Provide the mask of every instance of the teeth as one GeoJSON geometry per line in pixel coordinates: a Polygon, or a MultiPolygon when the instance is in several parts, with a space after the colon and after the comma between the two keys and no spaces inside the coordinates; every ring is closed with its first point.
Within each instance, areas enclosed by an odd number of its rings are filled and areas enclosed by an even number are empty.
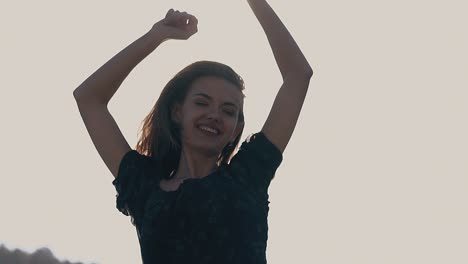
{"type": "Polygon", "coordinates": [[[218,134],[217,130],[215,130],[215,129],[204,126],[200,126],[199,128],[206,131],[216,134],[218,134]]]}

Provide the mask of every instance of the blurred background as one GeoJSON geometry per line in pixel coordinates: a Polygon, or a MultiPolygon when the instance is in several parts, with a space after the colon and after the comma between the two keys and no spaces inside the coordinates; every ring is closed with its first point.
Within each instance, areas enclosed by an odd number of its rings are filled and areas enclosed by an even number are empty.
{"type": "MultiPolygon", "coordinates": [[[[297,1],[268,0],[303,50],[315,73],[295,132],[284,154],[284,159],[270,187],[269,239],[267,253],[268,263],[320,263],[324,264],[363,263],[468,263],[468,90],[468,61],[467,2],[454,0],[440,1],[403,0],[387,1],[297,1]]],[[[205,59],[223,62],[234,68],[246,81],[245,115],[247,124],[242,139],[260,130],[282,81],[266,38],[246,1],[191,1],[173,0],[126,2],[45,0],[4,2],[0,12],[1,56],[0,103],[2,172],[0,176],[0,236],[1,252],[17,250],[29,254],[39,251],[60,261],[104,264],[137,263],[141,261],[136,232],[129,219],[115,208],[115,190],[111,183],[113,178],[92,144],[72,95],[73,90],[109,59],[146,32],[172,8],[191,13],[199,18],[199,32],[189,40],[166,42],[134,69],[111,101],[109,108],[130,145],[135,147],[141,122],[156,101],[163,87],[175,73],[192,62],[205,59]]]]}
{"type": "Polygon", "coordinates": [[[81,262],[71,262],[67,260],[63,261],[58,260],[54,255],[51,250],[46,247],[43,247],[38,249],[32,253],[26,252],[20,249],[10,249],[6,247],[2,244],[0,244],[0,263],[5,264],[84,264],[81,262]]]}

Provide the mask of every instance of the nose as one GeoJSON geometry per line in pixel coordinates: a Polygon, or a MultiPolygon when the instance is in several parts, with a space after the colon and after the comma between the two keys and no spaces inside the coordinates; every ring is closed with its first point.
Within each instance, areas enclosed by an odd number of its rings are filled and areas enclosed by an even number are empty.
{"type": "Polygon", "coordinates": [[[219,110],[215,109],[211,109],[210,112],[209,112],[207,117],[209,120],[213,120],[217,122],[219,121],[219,110]]]}

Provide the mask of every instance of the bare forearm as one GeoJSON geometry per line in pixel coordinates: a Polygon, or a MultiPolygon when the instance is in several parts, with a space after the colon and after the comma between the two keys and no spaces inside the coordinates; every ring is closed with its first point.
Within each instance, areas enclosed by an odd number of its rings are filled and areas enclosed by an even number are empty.
{"type": "Polygon", "coordinates": [[[295,41],[282,22],[270,6],[265,0],[247,0],[250,6],[265,32],[273,52],[274,56],[283,78],[285,80],[287,76],[296,75],[312,75],[312,69],[295,41]]]}
{"type": "Polygon", "coordinates": [[[128,75],[138,64],[161,44],[164,40],[157,34],[150,31],[132,43],[108,61],[84,81],[79,87],[74,90],[73,94],[76,100],[82,102],[93,102],[107,105],[122,83],[128,75]]]}

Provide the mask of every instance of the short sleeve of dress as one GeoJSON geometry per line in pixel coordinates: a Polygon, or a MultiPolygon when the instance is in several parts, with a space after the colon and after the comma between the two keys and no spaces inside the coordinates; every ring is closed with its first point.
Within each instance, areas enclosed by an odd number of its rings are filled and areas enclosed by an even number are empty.
{"type": "Polygon", "coordinates": [[[117,192],[116,199],[116,208],[126,216],[131,216],[133,224],[141,218],[145,202],[149,194],[149,192],[157,174],[155,172],[154,174],[155,164],[149,157],[139,154],[136,150],[131,150],[125,154],[122,159],[119,166],[118,175],[112,182],[115,187],[117,192]]]}
{"type": "Polygon", "coordinates": [[[231,160],[230,165],[232,171],[243,183],[248,185],[257,191],[262,193],[266,192],[274,176],[277,169],[281,163],[283,158],[282,154],[278,148],[266,137],[264,133],[258,131],[258,133],[251,135],[247,140],[243,142],[239,150],[231,160]]]}

